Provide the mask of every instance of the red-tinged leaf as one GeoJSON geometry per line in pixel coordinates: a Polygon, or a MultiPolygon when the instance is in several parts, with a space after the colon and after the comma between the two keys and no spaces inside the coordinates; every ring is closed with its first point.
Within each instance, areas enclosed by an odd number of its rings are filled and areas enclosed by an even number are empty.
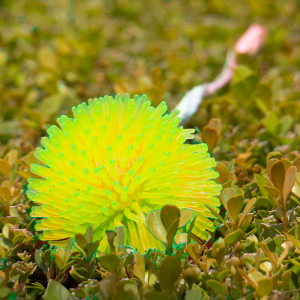
{"type": "Polygon", "coordinates": [[[274,163],[278,162],[279,160],[276,158],[272,158],[267,161],[267,166],[266,168],[269,179],[271,180],[271,169],[274,163]]]}
{"type": "Polygon", "coordinates": [[[288,168],[285,174],[285,178],[283,188],[283,203],[285,204],[287,199],[289,195],[291,190],[293,187],[295,183],[297,172],[297,168],[294,166],[292,166],[288,168]]]}
{"type": "Polygon", "coordinates": [[[208,126],[216,129],[218,136],[220,136],[222,129],[222,124],[221,120],[217,118],[214,118],[210,120],[208,126]]]}
{"type": "Polygon", "coordinates": [[[282,161],[285,167],[286,172],[288,168],[294,165],[287,159],[283,158],[279,159],[282,161]]]}
{"type": "Polygon", "coordinates": [[[212,127],[206,126],[203,129],[202,138],[204,142],[208,145],[209,151],[210,152],[212,152],[213,148],[216,146],[218,139],[218,134],[216,129],[212,127]]]}
{"type": "Polygon", "coordinates": [[[274,163],[271,168],[271,180],[275,187],[280,191],[281,195],[283,194],[283,187],[285,179],[285,170],[283,162],[279,161],[278,161],[274,163]]]}

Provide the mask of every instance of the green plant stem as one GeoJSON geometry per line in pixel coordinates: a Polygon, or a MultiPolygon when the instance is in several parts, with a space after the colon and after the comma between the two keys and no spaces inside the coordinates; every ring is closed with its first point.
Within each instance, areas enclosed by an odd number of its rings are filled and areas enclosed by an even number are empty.
{"type": "Polygon", "coordinates": [[[149,268],[148,273],[148,284],[150,284],[151,270],[151,268],[149,268]]]}
{"type": "Polygon", "coordinates": [[[5,271],[5,275],[4,286],[7,287],[9,278],[10,267],[6,266],[5,271]]]}
{"type": "Polygon", "coordinates": [[[90,268],[91,260],[88,260],[87,263],[87,265],[88,277],[90,277],[90,268]]]}
{"type": "Polygon", "coordinates": [[[285,294],[290,293],[300,292],[300,289],[293,289],[295,290],[281,291],[273,291],[273,293],[281,294],[285,294]]]}
{"type": "Polygon", "coordinates": [[[280,202],[281,204],[281,208],[282,212],[283,220],[284,231],[286,232],[288,231],[287,228],[288,230],[287,226],[287,222],[286,211],[285,206],[282,200],[282,197],[280,202]]]}

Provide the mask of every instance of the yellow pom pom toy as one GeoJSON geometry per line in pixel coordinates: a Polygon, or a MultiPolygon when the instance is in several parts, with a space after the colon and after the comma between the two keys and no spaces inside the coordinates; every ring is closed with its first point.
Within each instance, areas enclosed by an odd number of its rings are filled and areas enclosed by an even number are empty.
{"type": "Polygon", "coordinates": [[[43,231],[40,239],[50,241],[53,245],[57,240],[73,238],[76,233],[85,233],[88,226],[92,224],[97,234],[93,237],[101,240],[99,251],[106,251],[108,246],[105,231],[124,225],[125,230],[125,243],[142,252],[150,247],[161,248],[159,241],[154,238],[145,226],[145,216],[149,211],[160,208],[166,204],[172,204],[182,208],[191,208],[198,216],[192,231],[201,238],[206,240],[209,236],[207,231],[214,231],[214,225],[207,217],[214,217],[204,204],[206,204],[218,210],[221,185],[212,180],[219,175],[212,169],[216,164],[215,160],[209,156],[207,144],[184,144],[188,138],[192,138],[194,130],[178,127],[181,119],[177,117],[179,110],[166,115],[167,107],[166,102],[161,102],[155,109],[145,95],[135,96],[131,100],[129,94],[125,94],[124,98],[120,95],[103,97],[90,100],[72,108],[74,119],[63,115],[56,120],[60,127],[52,126],[47,130],[49,137],[43,137],[41,143],[44,148],[37,148],[34,156],[46,165],[31,164],[31,171],[42,179],[29,178],[27,197],[40,205],[35,206],[31,213],[32,217],[43,218],[36,225],[36,230],[43,231]]]}

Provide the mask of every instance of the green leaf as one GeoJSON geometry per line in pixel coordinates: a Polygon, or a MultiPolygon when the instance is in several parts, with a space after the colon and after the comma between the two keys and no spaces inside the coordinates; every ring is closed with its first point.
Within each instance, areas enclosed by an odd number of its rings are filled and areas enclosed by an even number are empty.
{"type": "MultiPolygon", "coordinates": [[[[11,222],[15,224],[17,221],[20,221],[20,218],[15,216],[7,216],[5,217],[0,217],[1,222],[3,223],[7,223],[11,222]]],[[[0,203],[1,201],[1,196],[0,198],[0,203]]]]}
{"type": "Polygon", "coordinates": [[[74,262],[73,260],[64,265],[63,266],[60,271],[63,273],[68,269],[71,267],[74,262]]]}
{"type": "Polygon", "coordinates": [[[266,197],[272,201],[270,195],[269,197],[269,193],[261,186],[266,185],[268,185],[268,181],[262,176],[258,174],[254,174],[254,176],[256,180],[257,184],[262,195],[266,197]]]}
{"type": "Polygon", "coordinates": [[[256,290],[256,294],[260,297],[267,296],[271,293],[272,287],[272,279],[270,278],[266,278],[265,276],[265,278],[258,280],[257,281],[258,285],[258,289],[256,290]]]}
{"type": "Polygon", "coordinates": [[[262,99],[266,104],[268,109],[270,108],[271,102],[272,92],[270,88],[267,84],[264,84],[260,83],[256,88],[256,92],[258,97],[262,99]]]}
{"type": "Polygon", "coordinates": [[[254,74],[252,70],[247,70],[247,72],[242,74],[236,75],[240,72],[236,70],[235,71],[234,79],[231,85],[231,91],[233,98],[234,98],[240,102],[245,101],[245,99],[249,99],[255,89],[255,86],[258,80],[256,75],[254,74]]]}
{"type": "Polygon", "coordinates": [[[208,145],[209,151],[211,154],[214,147],[215,147],[218,141],[218,136],[217,129],[214,128],[209,126],[204,126],[202,134],[202,138],[204,142],[208,145]]]}
{"type": "Polygon", "coordinates": [[[86,244],[83,249],[84,249],[85,253],[86,253],[88,258],[90,259],[93,255],[99,246],[100,242],[101,241],[95,241],[94,243],[86,244]]]}
{"type": "Polygon", "coordinates": [[[292,189],[292,193],[298,197],[299,199],[300,197],[300,173],[298,172],[296,176],[296,181],[292,189]]]}
{"type": "Polygon", "coordinates": [[[271,263],[272,263],[273,267],[277,266],[277,262],[275,260],[274,253],[273,253],[270,251],[268,246],[267,243],[263,242],[260,242],[259,245],[260,249],[261,247],[264,253],[268,258],[271,263]]]}
{"type": "Polygon", "coordinates": [[[46,264],[46,265],[50,265],[51,259],[51,250],[49,249],[47,250],[43,253],[40,255],[42,256],[44,261],[46,264]]]}
{"type": "Polygon", "coordinates": [[[233,82],[234,82],[238,81],[243,80],[249,76],[253,74],[253,70],[247,66],[242,64],[240,64],[235,68],[233,78],[233,82]]]}
{"type": "Polygon", "coordinates": [[[243,211],[242,216],[241,216],[239,221],[238,226],[239,227],[241,223],[242,223],[244,219],[251,209],[256,201],[256,198],[253,198],[247,202],[246,206],[243,211]]]}
{"type": "Polygon", "coordinates": [[[216,296],[220,294],[224,295],[225,293],[223,285],[218,281],[214,280],[207,280],[206,283],[211,289],[212,287],[212,289],[216,296]]]}
{"type": "MultiPolygon", "coordinates": [[[[131,283],[127,283],[126,285],[125,283],[123,290],[124,288],[124,291],[128,293],[131,300],[132,299],[137,298],[138,290],[138,289],[137,285],[131,283]]],[[[120,298],[122,299],[122,297],[120,298]]],[[[125,300],[124,298],[126,297],[123,298],[125,300]]]]}
{"type": "Polygon", "coordinates": [[[226,253],[225,248],[226,247],[220,247],[217,252],[215,256],[215,258],[217,262],[218,266],[221,266],[222,263],[226,253]]]}
{"type": "Polygon", "coordinates": [[[0,299],[4,299],[4,298],[8,297],[11,291],[11,289],[7,287],[1,287],[0,290],[0,297],[1,297],[0,299]]]}
{"type": "Polygon", "coordinates": [[[203,245],[200,249],[200,247],[199,243],[194,242],[190,242],[192,243],[189,243],[185,251],[186,251],[193,260],[196,263],[199,259],[201,254],[204,249],[205,245],[203,245]]]}
{"type": "Polygon", "coordinates": [[[256,75],[255,74],[251,74],[244,79],[244,83],[246,88],[246,91],[245,91],[248,97],[252,97],[251,96],[255,90],[255,87],[258,81],[258,79],[256,75]]]}
{"type": "Polygon", "coordinates": [[[167,233],[168,249],[170,250],[172,247],[172,243],[175,235],[178,229],[178,227],[180,219],[178,217],[169,228],[169,229],[167,233]]]}
{"type": "Polygon", "coordinates": [[[238,194],[238,195],[233,196],[229,199],[227,203],[228,211],[232,219],[234,228],[236,228],[237,218],[243,207],[244,199],[242,195],[238,194]]]}
{"type": "Polygon", "coordinates": [[[56,281],[52,280],[50,280],[45,293],[43,297],[44,300],[54,300],[71,299],[71,297],[70,293],[67,288],[66,288],[62,285],[56,281]]]}
{"type": "Polygon", "coordinates": [[[300,250],[300,241],[299,241],[293,236],[289,234],[285,234],[287,238],[291,241],[298,250],[299,252],[300,250]]]}
{"type": "Polygon", "coordinates": [[[75,247],[84,255],[86,255],[85,251],[82,249],[84,248],[82,248],[77,244],[79,243],[75,243],[75,247]]]}
{"type": "Polygon", "coordinates": [[[73,260],[79,264],[80,264],[85,267],[87,266],[87,263],[83,258],[75,256],[75,257],[72,258],[73,260]]]}
{"type": "Polygon", "coordinates": [[[186,295],[185,300],[198,300],[202,299],[202,294],[199,288],[194,288],[189,291],[188,291],[186,295]]]}
{"type": "Polygon", "coordinates": [[[273,162],[277,162],[276,161],[281,159],[282,157],[283,159],[283,154],[278,151],[271,151],[273,152],[269,152],[266,158],[266,161],[269,162],[271,160],[273,160],[273,162]]]}
{"type": "Polygon", "coordinates": [[[291,272],[290,270],[286,270],[282,275],[282,289],[283,291],[287,291],[289,289],[289,285],[291,278],[291,272]]]}
{"type": "Polygon", "coordinates": [[[110,246],[110,249],[112,253],[116,253],[116,249],[117,250],[114,244],[114,240],[117,235],[117,233],[115,231],[111,230],[106,230],[105,232],[107,236],[107,240],[110,246]]]}
{"type": "Polygon", "coordinates": [[[281,134],[286,135],[293,125],[294,120],[292,116],[288,115],[284,115],[284,116],[280,118],[281,126],[280,134],[281,132],[281,134]]]}
{"type": "Polygon", "coordinates": [[[288,168],[294,165],[293,164],[293,163],[289,161],[289,160],[285,158],[283,158],[279,159],[283,162],[285,169],[286,172],[288,168]]]}
{"type": "Polygon", "coordinates": [[[134,265],[133,274],[135,276],[141,281],[144,286],[145,284],[145,263],[143,257],[138,253],[136,253],[136,264],[134,265]]]}
{"type": "Polygon", "coordinates": [[[179,260],[176,256],[167,256],[161,263],[158,274],[159,282],[163,290],[167,292],[168,293],[172,292],[174,287],[175,282],[178,280],[181,272],[181,263],[179,260]]]}
{"type": "Polygon", "coordinates": [[[88,242],[88,243],[92,243],[93,241],[93,225],[90,225],[87,229],[86,234],[86,238],[88,242]]]}
{"type": "Polygon", "coordinates": [[[188,230],[187,239],[187,246],[190,242],[191,236],[193,228],[195,224],[196,218],[197,220],[197,215],[195,215],[195,216],[191,222],[191,223],[188,230]]]}
{"type": "Polygon", "coordinates": [[[10,216],[18,217],[20,221],[22,220],[22,216],[20,214],[18,210],[18,207],[20,207],[20,205],[15,205],[17,206],[10,206],[9,208],[9,212],[10,216]]]}
{"type": "Polygon", "coordinates": [[[180,221],[178,227],[179,229],[186,225],[191,219],[193,216],[193,210],[186,208],[181,210],[180,211],[180,221]]]}
{"type": "Polygon", "coordinates": [[[228,164],[227,166],[226,166],[229,173],[233,171],[234,169],[235,159],[232,159],[228,164]]]}
{"type": "Polygon", "coordinates": [[[217,261],[218,267],[220,267],[223,261],[225,254],[225,244],[224,239],[220,238],[213,244],[212,248],[212,252],[211,253],[213,258],[217,261]]]}
{"type": "Polygon", "coordinates": [[[156,211],[151,211],[147,214],[146,219],[146,225],[148,229],[153,235],[156,238],[166,245],[168,244],[167,237],[167,233],[165,228],[163,225],[160,215],[161,211],[159,210],[154,210],[156,211]]]}
{"type": "Polygon", "coordinates": [[[269,198],[265,197],[258,197],[256,200],[254,205],[258,208],[265,207],[268,211],[272,209],[273,203],[269,198]]]}
{"type": "Polygon", "coordinates": [[[285,173],[285,176],[283,188],[283,202],[285,206],[286,202],[286,201],[295,182],[296,181],[297,169],[295,166],[290,166],[285,173]]]}
{"type": "Polygon", "coordinates": [[[226,235],[224,239],[225,243],[228,245],[233,246],[241,239],[242,235],[242,231],[243,230],[239,229],[235,231],[226,235]]]}
{"type": "Polygon", "coordinates": [[[72,240],[70,240],[67,245],[65,250],[64,257],[64,264],[68,263],[69,260],[72,254],[72,249],[74,241],[72,240]]]}
{"type": "Polygon", "coordinates": [[[44,293],[46,289],[44,287],[42,284],[35,282],[37,283],[26,284],[26,290],[34,289],[35,290],[39,290],[40,293],[44,293]]]}
{"type": "Polygon", "coordinates": [[[225,270],[221,272],[217,275],[217,279],[220,280],[225,281],[226,278],[229,272],[229,270],[225,270]]]}
{"type": "MultiPolygon", "coordinates": [[[[64,249],[60,247],[56,249],[55,253],[61,257],[63,259],[64,259],[65,253],[64,249]]],[[[53,255],[53,250],[52,253],[53,255]]]]}
{"type": "Polygon", "coordinates": [[[285,169],[284,165],[282,161],[278,161],[274,163],[271,168],[271,178],[272,182],[276,188],[280,191],[281,195],[283,195],[283,187],[285,179],[285,169]]]}
{"type": "Polygon", "coordinates": [[[280,122],[276,116],[274,112],[269,112],[267,116],[267,117],[262,120],[262,124],[264,125],[267,130],[275,136],[277,137],[280,132],[281,127],[281,123],[280,122]]]}
{"type": "Polygon", "coordinates": [[[123,265],[126,266],[133,263],[134,258],[134,254],[129,254],[131,255],[126,256],[126,258],[123,265]]]}
{"type": "Polygon", "coordinates": [[[175,243],[178,244],[185,244],[187,243],[187,239],[188,235],[187,233],[179,233],[175,235],[175,243]]]}
{"type": "Polygon", "coordinates": [[[10,174],[11,170],[11,167],[9,163],[5,160],[0,158],[0,173],[4,174],[8,179],[10,174]]]}
{"type": "Polygon", "coordinates": [[[246,241],[243,245],[244,251],[247,253],[255,253],[257,251],[258,247],[258,241],[255,235],[251,235],[246,241]]]}
{"type": "Polygon", "coordinates": [[[166,205],[162,207],[161,212],[161,221],[167,233],[171,227],[176,219],[180,219],[180,210],[174,205],[166,205]]]}
{"type": "MultiPolygon", "coordinates": [[[[292,243],[290,241],[286,241],[284,244],[284,250],[281,254],[278,260],[278,265],[281,265],[282,261],[286,258],[289,253],[290,247],[291,249],[291,245],[292,243]]],[[[275,243],[274,244],[275,246],[275,243]]],[[[275,252],[275,249],[274,250],[275,252]]]]}
{"type": "Polygon", "coordinates": [[[278,189],[272,186],[262,185],[262,186],[268,193],[269,194],[274,196],[278,196],[280,193],[278,189]]]}
{"type": "Polygon", "coordinates": [[[80,299],[86,299],[87,295],[84,289],[80,288],[75,289],[71,288],[70,291],[74,293],[76,293],[74,294],[78,297],[80,297],[80,299]]]}
{"type": "Polygon", "coordinates": [[[118,250],[118,247],[123,245],[124,243],[125,237],[125,233],[124,226],[120,226],[116,228],[115,228],[114,232],[117,234],[115,238],[114,239],[114,245],[116,250],[118,250]]]}
{"type": "Polygon", "coordinates": [[[2,229],[2,232],[6,238],[9,238],[9,232],[10,228],[14,228],[15,227],[14,225],[10,223],[6,223],[6,225],[5,223],[2,229]]]}
{"type": "Polygon", "coordinates": [[[211,207],[207,205],[205,205],[218,219],[218,220],[224,224],[227,228],[228,229],[230,229],[229,225],[227,223],[215,210],[211,207]]]}
{"type": "Polygon", "coordinates": [[[291,259],[291,263],[293,263],[298,269],[299,271],[300,267],[300,261],[296,259],[291,259]]]}
{"type": "Polygon", "coordinates": [[[208,126],[209,126],[216,129],[218,136],[220,136],[222,129],[222,123],[221,119],[215,118],[214,118],[210,120],[208,124],[208,126]]]}
{"type": "Polygon", "coordinates": [[[261,263],[260,262],[260,266],[259,264],[261,270],[262,270],[267,274],[272,271],[272,265],[269,261],[265,261],[261,263]]]}
{"type": "Polygon", "coordinates": [[[41,114],[42,115],[44,120],[46,120],[51,116],[58,113],[59,109],[60,109],[64,99],[62,95],[61,94],[57,94],[55,95],[51,95],[49,96],[44,98],[40,106],[40,110],[41,114]]]}
{"type": "Polygon", "coordinates": [[[261,98],[257,97],[256,97],[252,100],[254,100],[255,104],[260,110],[264,115],[266,115],[268,111],[268,107],[264,101],[261,98]]]}
{"type": "Polygon", "coordinates": [[[12,255],[16,255],[24,250],[24,246],[26,245],[23,244],[19,244],[17,245],[11,249],[11,250],[10,254],[12,255]]]}
{"type": "Polygon", "coordinates": [[[236,190],[233,188],[225,188],[222,192],[221,197],[222,203],[226,210],[228,210],[227,205],[228,200],[233,196],[237,195],[238,194],[236,190]]]}
{"type": "Polygon", "coordinates": [[[239,101],[243,101],[245,98],[245,94],[244,92],[246,88],[244,83],[241,81],[230,84],[232,85],[231,86],[231,91],[233,98],[239,101]]]}
{"type": "Polygon", "coordinates": [[[64,263],[62,258],[56,253],[52,252],[52,254],[55,258],[55,261],[59,269],[61,269],[64,263]]]}
{"type": "Polygon", "coordinates": [[[110,254],[102,256],[101,257],[99,260],[101,266],[106,270],[113,274],[115,273],[119,265],[120,261],[118,255],[114,254],[115,253],[110,253],[110,254]]]}
{"type": "Polygon", "coordinates": [[[84,235],[79,233],[80,234],[75,234],[75,239],[78,245],[83,249],[86,244],[88,244],[88,241],[84,235]]]}
{"type": "Polygon", "coordinates": [[[144,296],[145,300],[163,300],[167,299],[168,295],[166,293],[158,291],[152,290],[148,290],[150,289],[146,290],[144,296]]]}
{"type": "Polygon", "coordinates": [[[45,47],[41,47],[37,50],[36,54],[36,58],[43,68],[52,70],[53,71],[57,71],[58,69],[58,67],[56,53],[51,50],[50,48],[45,47]]]}
{"type": "Polygon", "coordinates": [[[45,264],[43,260],[42,259],[41,254],[44,253],[40,250],[36,250],[35,253],[35,260],[36,264],[40,267],[40,269],[46,273],[47,271],[46,265],[45,264]]]}
{"type": "Polygon", "coordinates": [[[0,238],[0,244],[3,248],[7,250],[14,247],[14,245],[9,239],[5,238],[0,238]]]}
{"type": "Polygon", "coordinates": [[[79,283],[81,283],[87,280],[88,273],[87,273],[86,269],[82,268],[77,268],[74,266],[73,266],[70,272],[70,275],[79,283]]]}

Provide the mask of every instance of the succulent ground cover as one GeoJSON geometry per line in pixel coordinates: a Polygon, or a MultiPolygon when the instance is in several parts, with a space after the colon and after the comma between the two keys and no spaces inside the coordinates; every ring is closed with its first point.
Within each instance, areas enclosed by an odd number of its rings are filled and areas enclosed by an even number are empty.
{"type": "Polygon", "coordinates": [[[145,1],[26,1],[0,1],[0,93],[0,228],[0,299],[177,299],[300,299],[300,145],[300,108],[299,3],[295,1],[199,1],[193,0],[145,1]],[[147,94],[155,107],[164,99],[171,110],[187,91],[197,84],[213,80],[221,69],[227,51],[253,21],[265,25],[270,32],[263,50],[254,57],[240,56],[232,82],[216,94],[206,98],[185,127],[197,129],[195,137],[190,143],[207,143],[210,152],[217,162],[215,169],[220,174],[216,181],[224,186],[220,197],[220,210],[207,206],[213,216],[215,230],[207,241],[200,239],[192,230],[197,218],[170,204],[148,213],[146,219],[148,229],[161,245],[160,249],[151,248],[144,254],[125,244],[123,226],[105,232],[109,248],[100,252],[93,225],[83,233],[78,233],[64,247],[55,247],[40,239],[40,232],[35,230],[36,218],[29,216],[35,204],[26,197],[28,178],[38,178],[30,169],[30,163],[40,163],[32,154],[47,130],[62,113],[71,117],[70,108],[89,98],[118,93],[147,94]]]}

